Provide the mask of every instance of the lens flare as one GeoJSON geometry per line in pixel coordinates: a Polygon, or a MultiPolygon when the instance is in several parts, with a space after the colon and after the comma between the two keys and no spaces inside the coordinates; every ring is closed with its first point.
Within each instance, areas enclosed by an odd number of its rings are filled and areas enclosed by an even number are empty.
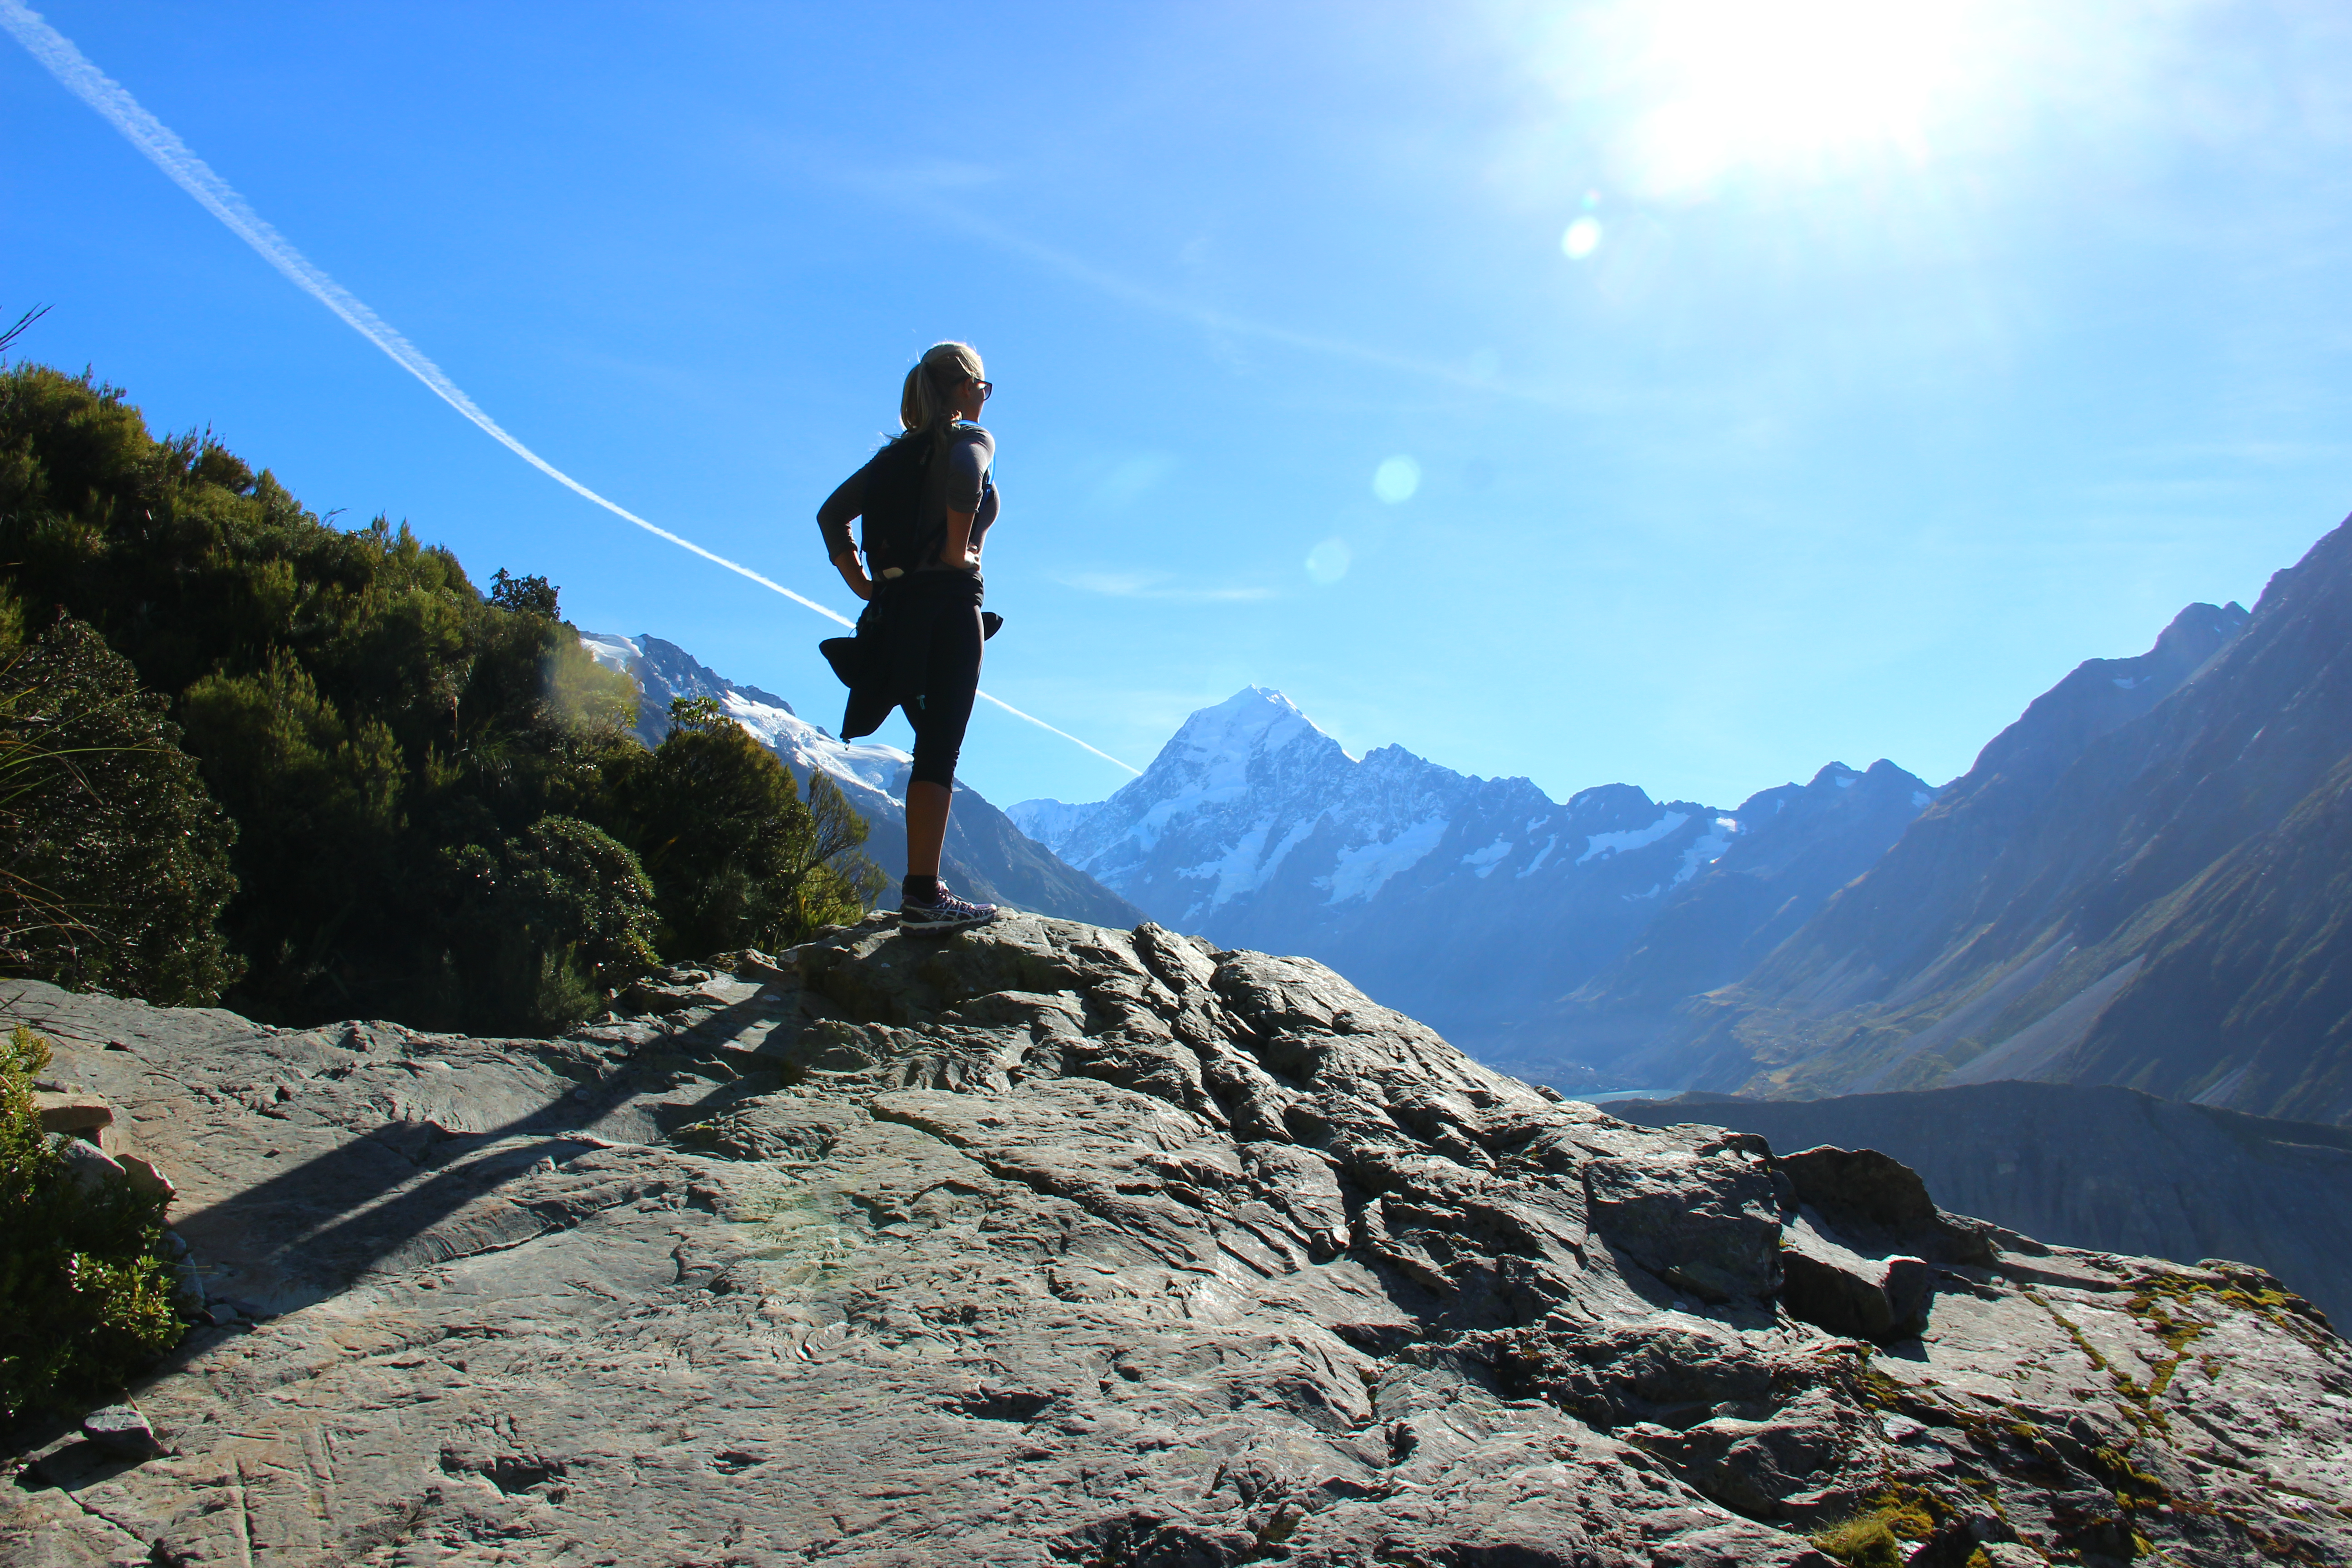
{"type": "Polygon", "coordinates": [[[1571,260],[1582,260],[1591,256],[1600,247],[1602,237],[1601,226],[1596,218],[1587,216],[1579,217],[1568,226],[1560,241],[1563,253],[1571,260]]]}
{"type": "Polygon", "coordinates": [[[1421,466],[1410,456],[1399,455],[1384,459],[1376,469],[1371,483],[1376,498],[1389,504],[1398,504],[1409,499],[1417,491],[1422,477],[1421,466]]]}
{"type": "Polygon", "coordinates": [[[1305,565],[1310,579],[1320,584],[1331,584],[1345,575],[1352,563],[1352,552],[1343,540],[1334,536],[1318,542],[1307,556],[1305,565]]]}

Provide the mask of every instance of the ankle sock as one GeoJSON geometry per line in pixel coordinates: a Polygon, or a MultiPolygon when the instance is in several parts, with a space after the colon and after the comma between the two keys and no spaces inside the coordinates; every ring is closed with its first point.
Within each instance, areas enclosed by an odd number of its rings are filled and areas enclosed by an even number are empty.
{"type": "Polygon", "coordinates": [[[901,890],[901,903],[931,904],[937,902],[940,888],[938,877],[909,874],[902,879],[901,890]]]}

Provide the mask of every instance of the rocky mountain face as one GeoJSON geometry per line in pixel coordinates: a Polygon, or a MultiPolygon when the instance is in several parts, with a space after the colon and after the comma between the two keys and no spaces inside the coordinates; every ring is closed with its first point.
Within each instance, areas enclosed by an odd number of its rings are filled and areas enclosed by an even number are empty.
{"type": "MultiPolygon", "coordinates": [[[[669,705],[675,698],[711,698],[781,759],[804,790],[812,772],[822,772],[841,790],[872,829],[864,849],[892,880],[884,902],[895,905],[897,881],[905,874],[904,793],[913,760],[905,751],[876,743],[845,744],[800,717],[782,697],[720,678],[676,645],[647,635],[635,638],[583,632],[582,641],[602,664],[632,676],[641,691],[635,733],[651,747],[667,735],[669,705]]],[[[1005,814],[960,782],[942,860],[942,876],[955,890],[970,897],[1066,919],[1130,924],[1144,918],[1141,910],[1023,833],[1005,814]]]]}
{"type": "Polygon", "coordinates": [[[1647,1126],[1699,1121],[1762,1134],[1779,1150],[1827,1144],[1880,1150],[1918,1171],[1937,1197],[1953,1207],[2042,1239],[2102,1251],[2191,1259],[2224,1254],[2268,1269],[2340,1322],[2352,1321],[2352,1129],[2264,1119],[2161,1099],[2119,1088],[2011,1081],[1924,1090],[1773,1102],[1701,1093],[1659,1101],[1613,1100],[1610,1113],[1647,1126]]]}
{"type": "Polygon", "coordinates": [[[1643,1128],[1497,1075],[1311,962],[1219,948],[1149,925],[1120,931],[1024,916],[944,940],[902,939],[882,917],[782,953],[667,972],[628,995],[629,1012],[552,1042],[443,1038],[368,1023],[298,1032],[26,985],[11,1009],[57,1040],[58,1088],[100,1096],[181,1189],[175,1221],[211,1300],[207,1320],[122,1412],[11,1436],[21,1474],[0,1496],[0,1563],[914,1563],[1650,1568],[1827,1563],[1808,1537],[1844,1520],[1849,1556],[1945,1564],[2335,1563],[2352,1557],[2352,1348],[2267,1274],[2055,1248],[1938,1209],[1909,1169],[1866,1151],[1777,1154],[1764,1137],[1707,1127],[1643,1128]]]}
{"type": "Polygon", "coordinates": [[[2275,575],[2253,614],[2192,605],[2142,659],[2086,664],[2002,734],[1884,859],[1736,987],[1705,1002],[1684,1036],[1654,1058],[1654,1080],[1751,1092],[1853,1092],[2015,1079],[2115,1084],[2263,1115],[2340,1124],[2352,1117],[2352,936],[2341,921],[2352,874],[2352,526],[2324,538],[2298,566],[2275,575]]]}
{"type": "Polygon", "coordinates": [[[1479,1055],[1572,1080],[1566,1064],[1647,1025],[1652,993],[1685,974],[1736,973],[1748,950],[1801,921],[1838,883],[1879,856],[1933,795],[1925,784],[1884,761],[1864,774],[1833,763],[1809,784],[1766,791],[1734,810],[1653,799],[1633,785],[1601,785],[1556,804],[1527,779],[1487,780],[1456,773],[1391,745],[1354,759],[1280,694],[1254,687],[1191,717],[1142,775],[1100,804],[1024,801],[1009,813],[1029,833],[1162,921],[1203,931],[1221,942],[1304,953],[1362,979],[1384,1003],[1426,1017],[1479,1055]],[[1569,995],[1618,963],[1671,910],[1685,933],[1674,958],[1649,957],[1598,1001],[1569,1003],[1569,995]]]}
{"type": "Polygon", "coordinates": [[[1861,774],[1833,763],[1806,785],[1790,784],[1759,793],[1729,815],[1740,826],[1723,853],[1693,879],[1666,894],[1647,923],[1615,961],[1563,998],[1494,1041],[1486,1058],[1522,1074],[1547,1077],[1563,1057],[1617,1076],[1618,1064],[1673,1028],[1677,1011],[1688,999],[1738,979],[1799,928],[1829,897],[1878,861],[1934,798],[1933,789],[1884,759],[1861,774]]]}

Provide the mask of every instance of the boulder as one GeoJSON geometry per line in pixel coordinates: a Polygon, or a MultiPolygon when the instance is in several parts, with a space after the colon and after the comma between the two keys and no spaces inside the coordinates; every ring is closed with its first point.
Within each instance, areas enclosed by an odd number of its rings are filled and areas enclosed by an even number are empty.
{"type": "Polygon", "coordinates": [[[1916,1332],[1925,1327],[1936,1269],[1921,1258],[1900,1255],[1873,1259],[1838,1243],[1801,1219],[1785,1228],[1781,1237],[1782,1300],[1790,1315],[1834,1334],[1881,1342],[1916,1332]]]}
{"type": "Polygon", "coordinates": [[[1824,1145],[1780,1156],[1777,1167],[1787,1177],[1798,1202],[1811,1208],[1828,1226],[1862,1249],[1880,1256],[1897,1251],[1921,1255],[1940,1262],[1986,1264],[1994,1259],[1993,1226],[1946,1214],[1937,1207],[1916,1172],[1874,1149],[1846,1150],[1824,1145]]]}
{"type": "Polygon", "coordinates": [[[84,1438],[111,1458],[138,1460],[157,1457],[164,1450],[144,1415],[133,1405],[123,1403],[100,1408],[84,1416],[79,1426],[84,1438]]]}
{"type": "Polygon", "coordinates": [[[100,1130],[109,1127],[114,1121],[112,1107],[102,1098],[87,1092],[69,1090],[35,1090],[34,1099],[43,1131],[47,1132],[71,1134],[97,1142],[100,1130]]]}
{"type": "Polygon", "coordinates": [[[127,1174],[122,1165],[94,1145],[78,1139],[69,1139],[59,1147],[68,1179],[84,1189],[94,1189],[109,1180],[121,1178],[127,1174]]]}
{"type": "Polygon", "coordinates": [[[144,1156],[119,1151],[111,1156],[128,1179],[133,1190],[169,1200],[174,1196],[177,1188],[155,1163],[144,1156]]]}

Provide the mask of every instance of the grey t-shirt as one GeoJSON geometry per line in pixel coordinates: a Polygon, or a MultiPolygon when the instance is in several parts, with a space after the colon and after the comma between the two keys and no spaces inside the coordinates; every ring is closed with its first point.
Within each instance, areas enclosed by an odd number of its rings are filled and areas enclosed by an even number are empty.
{"type": "MultiPolygon", "coordinates": [[[[943,531],[948,510],[974,513],[971,543],[976,551],[999,511],[1000,500],[992,476],[993,438],[979,425],[959,421],[950,427],[945,462],[932,465],[919,519],[919,530],[925,538],[943,531]]],[[[863,514],[868,463],[848,478],[820,507],[818,520],[829,560],[854,547],[849,523],[863,514]]],[[[917,568],[925,571],[977,569],[933,563],[917,568]]]]}

